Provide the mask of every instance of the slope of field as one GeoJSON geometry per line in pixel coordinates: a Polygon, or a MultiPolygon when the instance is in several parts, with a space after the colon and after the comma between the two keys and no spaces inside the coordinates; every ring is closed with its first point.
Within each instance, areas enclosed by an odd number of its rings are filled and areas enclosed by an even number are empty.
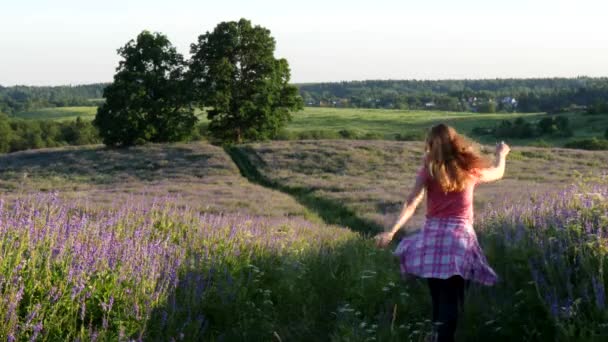
{"type": "Polygon", "coordinates": [[[205,212],[235,212],[268,216],[307,215],[307,211],[289,196],[250,183],[240,175],[238,169],[222,149],[205,143],[151,145],[126,149],[106,149],[101,146],[36,150],[0,155],[0,190],[6,199],[40,191],[60,193],[64,197],[73,198],[93,206],[110,205],[127,197],[136,197],[151,200],[155,197],[169,197],[178,202],[205,212]]]}
{"type": "MultiPolygon", "coordinates": [[[[416,142],[327,140],[323,141],[293,141],[251,144],[233,149],[232,153],[251,165],[269,185],[289,193],[303,194],[318,201],[323,201],[320,206],[334,208],[327,214],[332,217],[342,209],[359,217],[359,221],[351,219],[353,215],[346,215],[331,222],[364,231],[383,229],[392,223],[414,181],[416,171],[421,165],[423,144],[416,142]]],[[[596,152],[560,149],[548,149],[528,147],[522,148],[514,148],[508,159],[506,177],[499,182],[479,186],[475,200],[477,208],[482,210],[486,204],[501,202],[505,200],[515,202],[529,199],[532,193],[549,189],[559,189],[572,183],[578,175],[598,174],[604,165],[608,165],[608,152],[596,152]]],[[[423,208],[409,225],[414,228],[421,224],[423,208]]]]}

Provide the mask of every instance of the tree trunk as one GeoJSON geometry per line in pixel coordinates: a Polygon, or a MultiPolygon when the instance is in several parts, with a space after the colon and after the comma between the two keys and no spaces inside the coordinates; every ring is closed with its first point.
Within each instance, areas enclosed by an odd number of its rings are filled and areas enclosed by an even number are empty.
{"type": "Polygon", "coordinates": [[[237,127],[236,130],[236,140],[237,144],[241,144],[242,142],[242,138],[241,131],[240,127],[237,127]]]}

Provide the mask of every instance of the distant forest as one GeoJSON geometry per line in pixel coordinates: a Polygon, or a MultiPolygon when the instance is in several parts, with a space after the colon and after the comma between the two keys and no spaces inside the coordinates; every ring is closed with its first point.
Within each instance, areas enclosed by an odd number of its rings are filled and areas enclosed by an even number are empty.
{"type": "Polygon", "coordinates": [[[42,108],[53,107],[80,106],[97,106],[102,100],[104,88],[109,84],[101,83],[96,84],[68,86],[20,86],[4,87],[0,86],[0,113],[4,113],[9,115],[20,112],[42,108]]]}
{"type": "Polygon", "coordinates": [[[511,79],[463,80],[386,80],[352,81],[348,82],[303,84],[298,85],[306,106],[364,108],[405,109],[421,109],[455,111],[492,112],[534,112],[595,111],[608,112],[606,104],[608,100],[608,78],[596,78],[580,77],[575,78],[511,79]]]}
{"type": "MultiPolygon", "coordinates": [[[[322,107],[370,108],[428,110],[465,111],[492,113],[497,112],[562,112],[583,111],[592,113],[608,113],[608,78],[596,78],[580,77],[576,78],[455,80],[377,80],[303,84],[296,84],[306,106],[322,107]]],[[[0,87],[0,112],[10,115],[18,112],[49,107],[80,106],[97,106],[103,99],[103,91],[107,83],[85,85],[43,87],[25,86],[0,87]]]]}

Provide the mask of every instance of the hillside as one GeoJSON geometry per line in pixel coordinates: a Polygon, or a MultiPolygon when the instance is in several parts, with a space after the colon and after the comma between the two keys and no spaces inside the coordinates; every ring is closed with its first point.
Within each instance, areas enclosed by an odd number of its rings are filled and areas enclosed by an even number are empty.
{"type": "Polygon", "coordinates": [[[68,199],[78,199],[85,205],[111,207],[119,204],[128,198],[151,200],[155,197],[169,199],[182,205],[186,205],[202,212],[254,214],[268,216],[307,216],[307,210],[288,196],[251,183],[241,177],[238,169],[221,148],[204,143],[151,145],[126,149],[106,149],[101,146],[92,146],[35,150],[0,155],[0,190],[5,198],[14,198],[41,192],[55,192],[68,199]]]}
{"type": "MultiPolygon", "coordinates": [[[[423,144],[416,142],[370,141],[290,141],[253,144],[235,148],[233,154],[239,157],[254,168],[261,178],[275,188],[309,198],[312,204],[329,211],[328,216],[336,215],[334,223],[349,226],[364,231],[386,228],[393,222],[415,178],[415,173],[421,165],[423,144]],[[341,209],[345,217],[338,217],[341,209]],[[356,215],[355,220],[348,213],[356,215]]],[[[474,203],[481,212],[491,203],[495,205],[505,202],[527,202],[534,193],[560,189],[568,186],[581,175],[599,175],[603,165],[608,165],[608,152],[598,152],[527,147],[515,147],[509,157],[505,177],[501,182],[479,186],[474,203]]],[[[409,223],[410,228],[418,228],[422,220],[423,209],[419,209],[417,216],[409,223]]]]}
{"type": "MultiPolygon", "coordinates": [[[[388,226],[394,218],[412,183],[422,155],[422,143],[415,142],[351,140],[310,140],[306,141],[280,141],[245,145],[226,150],[204,142],[169,144],[155,144],[125,149],[106,149],[100,146],[91,146],[24,151],[0,156],[0,189],[7,199],[38,191],[57,192],[68,198],[94,199],[96,206],[105,202],[107,206],[126,197],[152,198],[169,196],[175,200],[204,212],[235,212],[269,216],[319,216],[327,222],[350,227],[362,231],[373,231],[388,226]]],[[[601,152],[525,147],[515,147],[510,156],[505,179],[498,183],[479,187],[476,204],[481,211],[487,203],[497,203],[506,198],[513,200],[527,200],[531,193],[567,186],[581,175],[597,174],[603,165],[608,165],[608,152],[601,152]]],[[[415,228],[421,221],[422,208],[410,225],[415,228]]]]}

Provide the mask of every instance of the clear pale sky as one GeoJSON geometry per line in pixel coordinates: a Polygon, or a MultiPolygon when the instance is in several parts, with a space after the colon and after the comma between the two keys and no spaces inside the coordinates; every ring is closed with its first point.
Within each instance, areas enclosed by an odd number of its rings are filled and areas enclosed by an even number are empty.
{"type": "Polygon", "coordinates": [[[119,59],[115,51],[144,29],[165,33],[182,54],[189,57],[189,46],[201,34],[213,29],[217,23],[244,17],[271,30],[277,42],[276,56],[287,58],[291,66],[293,82],[308,82],[377,79],[419,79],[541,77],[608,76],[608,0],[416,0],[333,1],[246,0],[179,0],[167,1],[145,0],[106,0],[102,1],[70,0],[3,0],[0,9],[0,84],[5,86],[17,84],[43,85],[81,84],[111,81],[119,59]]]}

